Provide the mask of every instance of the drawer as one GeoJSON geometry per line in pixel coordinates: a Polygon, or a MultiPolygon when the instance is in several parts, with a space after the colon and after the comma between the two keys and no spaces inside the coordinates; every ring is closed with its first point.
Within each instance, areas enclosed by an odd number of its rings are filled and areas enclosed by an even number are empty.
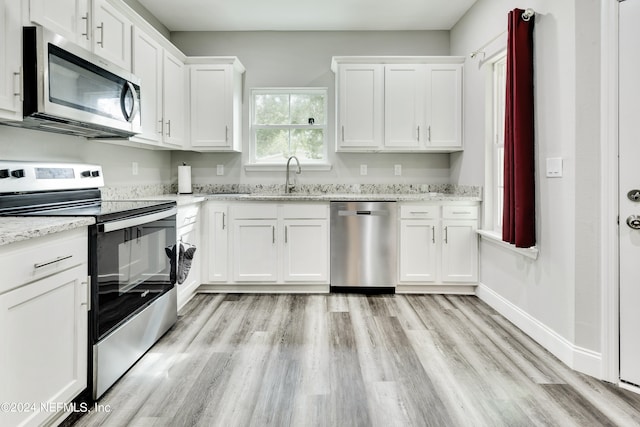
{"type": "Polygon", "coordinates": [[[283,205],[282,209],[283,219],[324,219],[328,218],[328,211],[329,207],[328,203],[324,204],[316,204],[318,203],[311,204],[295,202],[283,205]]]}
{"type": "Polygon", "coordinates": [[[200,205],[189,205],[187,206],[179,207],[178,210],[176,224],[178,228],[185,225],[194,224],[197,220],[200,209],[200,205]]]}
{"type": "Polygon", "coordinates": [[[278,215],[278,207],[276,204],[268,203],[264,203],[256,202],[258,203],[235,204],[231,205],[230,212],[230,216],[234,219],[277,219],[278,215]]]}
{"type": "Polygon", "coordinates": [[[478,206],[443,206],[443,218],[448,219],[478,219],[478,206]]]}
{"type": "Polygon", "coordinates": [[[3,278],[0,282],[0,294],[23,285],[57,273],[87,262],[88,254],[87,227],[73,230],[57,233],[11,244],[0,247],[0,268],[3,272],[3,278]]]}
{"type": "Polygon", "coordinates": [[[400,205],[400,219],[439,219],[439,214],[440,206],[434,205],[400,205]]]}

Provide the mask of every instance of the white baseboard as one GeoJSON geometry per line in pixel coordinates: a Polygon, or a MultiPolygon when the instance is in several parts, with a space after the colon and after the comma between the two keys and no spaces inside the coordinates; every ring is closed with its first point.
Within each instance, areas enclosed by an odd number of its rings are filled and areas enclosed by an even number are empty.
{"type": "Polygon", "coordinates": [[[524,332],[572,369],[597,378],[601,378],[602,366],[602,357],[601,353],[579,347],[569,341],[514,304],[504,298],[482,283],[479,283],[476,292],[477,296],[524,332]]]}

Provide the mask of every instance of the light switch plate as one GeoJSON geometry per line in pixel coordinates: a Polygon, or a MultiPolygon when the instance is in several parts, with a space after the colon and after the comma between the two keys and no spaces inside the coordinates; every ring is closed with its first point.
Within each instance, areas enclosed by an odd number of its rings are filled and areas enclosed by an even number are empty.
{"type": "Polygon", "coordinates": [[[365,164],[361,164],[360,167],[360,175],[367,175],[367,165],[365,164]]]}
{"type": "Polygon", "coordinates": [[[546,158],[546,176],[550,178],[558,178],[563,176],[563,158],[546,158]]]}
{"type": "Polygon", "coordinates": [[[219,176],[224,175],[224,165],[220,164],[218,164],[216,170],[217,175],[219,176]]]}

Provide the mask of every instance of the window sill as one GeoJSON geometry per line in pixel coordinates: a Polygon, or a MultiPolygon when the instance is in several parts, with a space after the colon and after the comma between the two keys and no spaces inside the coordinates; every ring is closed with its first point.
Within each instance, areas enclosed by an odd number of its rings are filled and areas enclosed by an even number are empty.
{"type": "MultiPolygon", "coordinates": [[[[264,172],[275,171],[282,172],[286,171],[286,164],[244,164],[245,171],[257,171],[264,172]]],[[[303,173],[306,171],[328,171],[332,169],[332,165],[327,163],[312,163],[310,164],[301,164],[301,169],[303,173]]],[[[297,166],[294,162],[290,166],[291,170],[295,171],[297,166]]]]}
{"type": "Polygon", "coordinates": [[[503,241],[501,235],[495,231],[485,230],[477,230],[477,234],[479,235],[488,242],[490,242],[500,247],[504,248],[522,255],[529,258],[536,260],[538,256],[539,252],[538,248],[535,246],[528,248],[519,248],[512,244],[503,241]]]}

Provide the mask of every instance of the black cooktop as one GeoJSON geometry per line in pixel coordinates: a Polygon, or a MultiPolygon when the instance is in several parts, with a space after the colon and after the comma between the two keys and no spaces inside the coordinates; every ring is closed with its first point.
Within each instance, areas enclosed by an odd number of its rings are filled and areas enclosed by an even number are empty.
{"type": "Polygon", "coordinates": [[[116,201],[102,201],[96,205],[68,207],[48,209],[42,209],[26,213],[21,213],[20,216],[88,216],[95,217],[97,222],[101,222],[158,212],[170,209],[176,205],[176,201],[156,200],[133,201],[129,200],[121,200],[116,201]]]}

